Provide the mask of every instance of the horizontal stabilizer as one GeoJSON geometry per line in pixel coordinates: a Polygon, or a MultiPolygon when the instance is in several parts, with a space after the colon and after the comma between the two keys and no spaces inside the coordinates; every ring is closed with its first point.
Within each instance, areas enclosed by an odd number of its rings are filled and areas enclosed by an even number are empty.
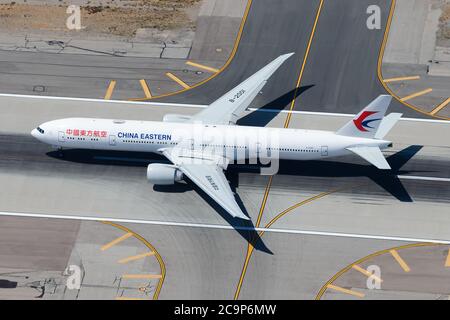
{"type": "Polygon", "coordinates": [[[383,139],[389,132],[400,119],[403,115],[400,113],[392,113],[385,117],[384,117],[380,125],[378,130],[375,135],[374,139],[383,139]]]}
{"type": "Polygon", "coordinates": [[[375,146],[374,147],[370,146],[362,146],[358,147],[351,147],[346,149],[358,155],[379,169],[386,170],[390,170],[391,168],[390,166],[384,157],[379,147],[375,146]]]}

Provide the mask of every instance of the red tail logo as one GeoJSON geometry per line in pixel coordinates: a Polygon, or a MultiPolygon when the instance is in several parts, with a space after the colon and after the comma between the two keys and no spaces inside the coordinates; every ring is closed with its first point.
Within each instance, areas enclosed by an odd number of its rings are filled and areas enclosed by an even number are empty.
{"type": "Polygon", "coordinates": [[[369,124],[374,121],[378,121],[382,119],[378,119],[364,120],[367,118],[372,115],[378,113],[376,112],[368,111],[364,111],[358,118],[353,120],[354,123],[358,130],[362,131],[360,132],[365,132],[370,131],[367,129],[374,129],[369,124]]]}

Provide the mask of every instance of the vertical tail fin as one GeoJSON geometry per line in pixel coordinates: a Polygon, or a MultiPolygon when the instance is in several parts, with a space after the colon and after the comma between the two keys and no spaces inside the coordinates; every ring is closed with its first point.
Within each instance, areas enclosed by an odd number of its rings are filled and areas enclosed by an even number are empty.
{"type": "Polygon", "coordinates": [[[367,138],[375,138],[377,132],[380,126],[382,120],[389,106],[392,99],[391,95],[381,95],[377,98],[359,113],[349,122],[336,132],[339,135],[356,137],[367,138]]]}

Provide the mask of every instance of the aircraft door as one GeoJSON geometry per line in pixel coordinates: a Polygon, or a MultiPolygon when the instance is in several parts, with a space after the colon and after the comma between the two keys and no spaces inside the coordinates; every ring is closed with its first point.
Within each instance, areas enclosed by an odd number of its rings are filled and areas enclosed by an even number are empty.
{"type": "Polygon", "coordinates": [[[325,157],[328,156],[328,146],[322,146],[321,149],[321,155],[325,157]]]}
{"type": "Polygon", "coordinates": [[[110,135],[109,138],[109,145],[114,146],[116,145],[116,136],[114,135],[110,135]]]}
{"type": "Polygon", "coordinates": [[[65,132],[61,131],[59,131],[58,134],[58,141],[61,142],[65,142],[66,140],[65,132]]]}

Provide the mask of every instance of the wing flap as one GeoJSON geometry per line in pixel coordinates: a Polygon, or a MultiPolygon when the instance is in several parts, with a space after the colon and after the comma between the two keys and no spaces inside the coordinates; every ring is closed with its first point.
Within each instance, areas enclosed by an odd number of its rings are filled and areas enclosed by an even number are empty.
{"type": "Polygon", "coordinates": [[[250,219],[242,212],[235,199],[233,193],[225,176],[221,168],[217,166],[190,164],[179,165],[179,169],[191,180],[214,200],[224,209],[234,217],[236,217],[247,220],[250,219]]]}
{"type": "Polygon", "coordinates": [[[206,154],[199,154],[183,148],[176,147],[174,148],[161,150],[162,154],[168,158],[186,176],[231,215],[246,220],[251,220],[242,211],[236,201],[233,193],[223,171],[224,164],[218,158],[210,157],[206,154]]]}

